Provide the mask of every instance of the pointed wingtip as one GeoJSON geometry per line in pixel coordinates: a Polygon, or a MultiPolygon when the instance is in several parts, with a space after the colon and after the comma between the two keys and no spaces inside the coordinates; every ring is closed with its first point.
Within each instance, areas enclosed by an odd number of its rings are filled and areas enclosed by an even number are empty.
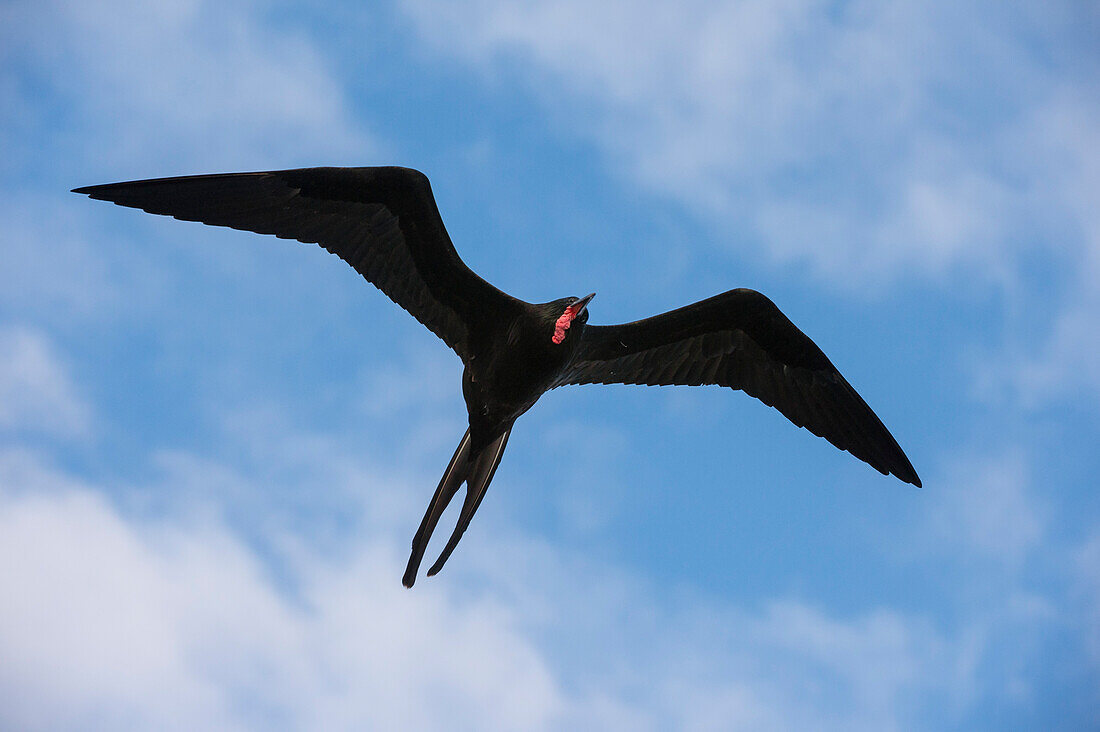
{"type": "Polygon", "coordinates": [[[919,477],[910,464],[907,470],[894,470],[890,472],[900,480],[917,488],[923,488],[922,483],[919,477]]]}
{"type": "Polygon", "coordinates": [[[915,486],[917,488],[922,488],[922,483],[915,469],[906,457],[903,454],[904,464],[901,471],[897,470],[893,471],[895,476],[905,482],[915,486]]]}
{"type": "Polygon", "coordinates": [[[126,184],[98,184],[96,185],[84,186],[73,189],[69,192],[83,195],[87,195],[92,198],[98,200],[103,200],[111,202],[115,202],[113,194],[117,195],[119,189],[126,184]]]}

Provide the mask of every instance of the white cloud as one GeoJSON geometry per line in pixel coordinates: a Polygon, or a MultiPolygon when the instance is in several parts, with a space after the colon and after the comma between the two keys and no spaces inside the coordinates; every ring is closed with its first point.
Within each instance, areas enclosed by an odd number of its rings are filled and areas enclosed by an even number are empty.
{"type": "Polygon", "coordinates": [[[303,557],[300,598],[282,595],[253,551],[219,524],[126,519],[95,491],[85,487],[44,490],[51,476],[36,475],[34,493],[7,484],[0,507],[0,574],[7,589],[0,610],[0,678],[4,725],[22,729],[150,727],[179,729],[255,727],[273,723],[291,728],[445,728],[450,720],[471,720],[467,728],[538,726],[560,705],[551,675],[507,614],[491,603],[457,603],[436,592],[406,593],[397,581],[397,558],[371,541],[331,566],[303,557]]]}
{"type": "MultiPolygon", "coordinates": [[[[811,723],[817,728],[878,729],[906,726],[915,710],[969,687],[967,660],[926,623],[888,609],[841,619],[799,602],[781,600],[756,613],[690,598],[669,599],[616,571],[523,539],[473,542],[443,577],[406,591],[398,584],[405,546],[367,524],[340,550],[319,554],[291,535],[268,537],[280,549],[269,560],[219,519],[218,509],[144,516],[118,509],[99,490],[22,452],[0,455],[0,582],[6,588],[0,618],[0,722],[19,729],[150,727],[174,729],[275,727],[342,729],[367,727],[434,729],[650,728],[717,729],[739,720],[762,730],[811,723]]],[[[369,487],[371,495],[393,489],[378,483],[369,487]]]]}
{"type": "Polygon", "coordinates": [[[24,327],[9,326],[0,328],[0,430],[29,430],[61,436],[79,435],[87,431],[89,420],[89,408],[77,394],[65,367],[43,333],[24,327]]]}
{"type": "Polygon", "coordinates": [[[1095,203],[1100,197],[1100,105],[1070,97],[1060,99],[1038,115],[1029,130],[1031,139],[1040,141],[1038,152],[1044,154],[1057,173],[1039,181],[1049,202],[1050,215],[1063,217],[1059,226],[1051,227],[1061,235],[1051,245],[1063,251],[1070,264],[1069,284],[1061,295],[1057,314],[1040,332],[1026,331],[1023,337],[1009,344],[1013,356],[1008,377],[1024,403],[1031,405],[1054,398],[1071,398],[1080,393],[1088,393],[1100,400],[1100,339],[1096,338],[1095,323],[1100,321],[1100,210],[1095,203]]]}
{"type": "MultiPolygon", "coordinates": [[[[131,0],[112,0],[91,4],[58,1],[10,3],[5,9],[8,75],[26,74],[23,83],[2,86],[8,105],[23,110],[21,117],[50,119],[52,105],[66,105],[62,130],[79,129],[78,145],[63,132],[36,143],[91,164],[104,175],[148,175],[334,162],[350,157],[360,158],[374,148],[373,142],[353,120],[337,76],[322,52],[306,35],[273,22],[267,7],[244,0],[175,0],[150,4],[131,0]]],[[[21,135],[21,150],[33,135],[33,124],[10,124],[6,132],[21,135]]]]}
{"type": "Polygon", "coordinates": [[[531,73],[527,80],[552,108],[568,108],[555,121],[595,140],[630,177],[682,203],[726,229],[732,224],[754,235],[758,245],[776,261],[808,264],[820,276],[862,286],[919,274],[940,276],[962,265],[988,265],[1012,249],[1005,235],[1019,198],[999,176],[998,157],[1008,151],[996,142],[1019,121],[1015,113],[999,119],[997,93],[1030,93],[1038,72],[1026,51],[1005,47],[1001,24],[974,23],[961,11],[912,3],[853,3],[842,6],[811,0],[649,4],[557,2],[517,3],[487,0],[459,7],[430,0],[411,0],[404,4],[426,37],[438,47],[494,74],[518,63],[531,73]],[[945,96],[971,94],[992,105],[980,130],[939,120],[945,96]],[[1012,68],[1011,81],[1003,76],[1006,62],[1012,68]]]}
{"type": "Polygon", "coordinates": [[[945,551],[968,557],[979,557],[1014,567],[1040,544],[1047,526],[1048,510],[1032,495],[1029,463],[1018,451],[989,457],[970,456],[958,459],[948,466],[943,480],[935,481],[931,498],[929,522],[925,534],[933,544],[945,551]]]}

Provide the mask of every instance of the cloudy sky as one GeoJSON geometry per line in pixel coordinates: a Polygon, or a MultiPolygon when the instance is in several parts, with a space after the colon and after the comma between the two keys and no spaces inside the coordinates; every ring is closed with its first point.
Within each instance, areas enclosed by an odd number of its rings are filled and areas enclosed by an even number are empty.
{"type": "Polygon", "coordinates": [[[1100,705],[1100,243],[1100,14],[1091,3],[768,0],[651,3],[495,0],[298,3],[251,0],[7,0],[0,7],[0,724],[4,729],[1087,729],[1100,705]],[[338,260],[314,247],[159,218],[70,195],[74,186],[156,176],[323,165],[409,165],[428,173],[449,231],[465,261],[494,284],[532,302],[595,291],[593,323],[634,320],[742,285],[764,291],[819,344],[895,433],[925,482],[921,491],[879,474],[740,393],[714,388],[584,387],[554,391],[519,422],[487,500],[445,572],[406,591],[399,584],[413,530],[465,425],[457,357],[338,260]]]}

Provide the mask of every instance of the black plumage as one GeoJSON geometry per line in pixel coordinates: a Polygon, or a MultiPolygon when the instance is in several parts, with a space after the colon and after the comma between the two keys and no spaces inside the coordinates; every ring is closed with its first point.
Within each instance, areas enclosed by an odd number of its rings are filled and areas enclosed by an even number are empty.
{"type": "Polygon", "coordinates": [[[321,168],[169,178],[78,188],[75,192],[153,213],[319,244],[344,260],[451,347],[464,363],[462,386],[470,424],[442,478],[413,541],[412,552],[403,582],[412,587],[428,542],[444,509],[464,482],[468,488],[457,526],[429,576],[441,569],[474,515],[498,466],[514,422],[547,390],[568,384],[719,385],[742,390],[782,412],[789,419],[883,472],[920,486],[916,471],[883,424],[821,351],[761,293],[739,288],[652,318],[615,326],[587,326],[589,295],[534,305],[505,294],[472,272],[459,257],[445,229],[426,177],[415,170],[395,167],[321,168]]]}

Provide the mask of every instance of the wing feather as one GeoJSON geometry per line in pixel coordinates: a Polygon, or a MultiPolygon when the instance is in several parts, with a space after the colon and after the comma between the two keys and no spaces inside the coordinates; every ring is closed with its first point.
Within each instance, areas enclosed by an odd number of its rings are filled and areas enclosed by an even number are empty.
{"type": "Polygon", "coordinates": [[[768,298],[753,290],[739,289],[649,319],[615,326],[586,326],[577,355],[557,384],[616,383],[655,385],[690,385],[715,384],[741,390],[781,412],[793,423],[825,439],[881,471],[918,486],[921,480],[889,431],[811,339],[801,332],[768,298]]]}
{"type": "Polygon", "coordinates": [[[516,311],[520,303],[477,276],[461,261],[442,223],[427,177],[415,170],[393,167],[370,168],[313,168],[265,172],[190,176],[118,183],[75,189],[77,193],[158,214],[317,244],[341,258],[424,325],[466,359],[472,332],[483,321],[516,311]]]}

